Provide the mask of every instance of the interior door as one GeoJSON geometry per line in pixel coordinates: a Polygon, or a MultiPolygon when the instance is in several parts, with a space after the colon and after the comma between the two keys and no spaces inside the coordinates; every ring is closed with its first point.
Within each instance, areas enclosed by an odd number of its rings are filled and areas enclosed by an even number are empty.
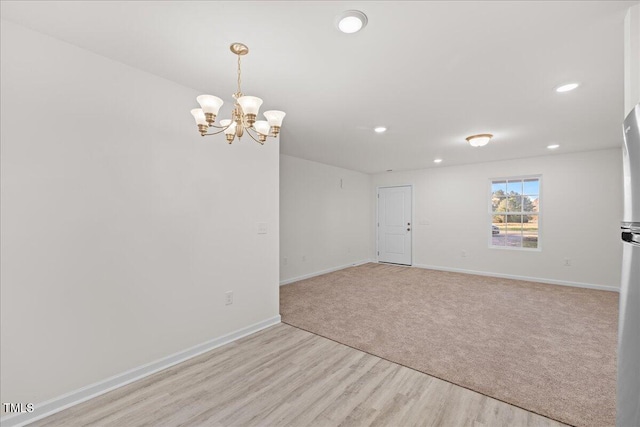
{"type": "Polygon", "coordinates": [[[411,218],[412,204],[412,190],[411,186],[399,186],[378,188],[378,261],[399,264],[412,265],[412,222],[411,218]]]}

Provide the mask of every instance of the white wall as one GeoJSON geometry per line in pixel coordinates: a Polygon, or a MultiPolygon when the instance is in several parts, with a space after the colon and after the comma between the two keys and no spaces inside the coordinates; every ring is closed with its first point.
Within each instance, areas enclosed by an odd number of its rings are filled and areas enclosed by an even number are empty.
{"type": "Polygon", "coordinates": [[[629,9],[625,17],[624,29],[625,67],[624,77],[625,81],[625,96],[624,100],[625,104],[624,113],[625,117],[640,101],[640,4],[629,9]]]}
{"type": "Polygon", "coordinates": [[[368,260],[371,256],[371,179],[369,175],[284,155],[280,156],[280,281],[285,283],[320,272],[368,260]]]}
{"type": "Polygon", "coordinates": [[[622,192],[621,151],[616,149],[573,154],[560,154],[534,158],[428,169],[408,172],[374,174],[372,198],[378,186],[414,184],[414,265],[536,278],[564,282],[619,288],[620,280],[621,245],[619,237],[619,224],[622,212],[622,192]],[[541,252],[500,249],[489,249],[488,182],[490,178],[526,175],[542,174],[541,217],[541,252]],[[563,266],[563,258],[570,258],[572,266],[563,266]],[[467,254],[466,258],[461,256],[463,249],[467,254]]]}
{"type": "Polygon", "coordinates": [[[200,138],[190,115],[198,92],[2,20],[1,31],[1,229],[1,386],[2,402],[40,402],[249,325],[278,316],[278,183],[279,143],[272,140],[264,146],[245,140],[230,146],[217,137],[200,138]],[[225,307],[223,293],[234,290],[235,304],[225,307]],[[269,234],[256,234],[256,222],[268,222],[269,234]]]}

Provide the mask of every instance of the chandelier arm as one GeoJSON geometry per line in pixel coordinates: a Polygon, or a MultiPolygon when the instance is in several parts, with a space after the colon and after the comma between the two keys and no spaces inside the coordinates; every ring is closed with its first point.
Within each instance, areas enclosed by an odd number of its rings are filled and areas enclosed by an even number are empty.
{"type": "Polygon", "coordinates": [[[229,126],[228,126],[224,128],[219,131],[212,133],[208,133],[201,136],[207,136],[216,135],[221,133],[225,131],[229,126]]]}
{"type": "Polygon", "coordinates": [[[254,130],[255,131],[254,129],[249,127],[245,127],[245,130],[248,135],[256,142],[262,145],[264,145],[264,142],[260,141],[253,136],[250,131],[250,130],[254,130]]]}
{"type": "Polygon", "coordinates": [[[207,126],[212,127],[225,130],[226,129],[231,125],[223,126],[219,126],[214,124],[210,124],[207,126]]]}

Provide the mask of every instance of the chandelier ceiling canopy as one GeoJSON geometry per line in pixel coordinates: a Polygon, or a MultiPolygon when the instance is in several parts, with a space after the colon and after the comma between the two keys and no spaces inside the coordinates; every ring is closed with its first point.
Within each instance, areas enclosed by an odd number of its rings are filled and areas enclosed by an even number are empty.
{"type": "Polygon", "coordinates": [[[217,126],[214,122],[223,103],[221,98],[211,95],[201,95],[196,98],[201,107],[190,111],[194,117],[199,131],[202,136],[215,135],[224,132],[227,141],[230,145],[237,135],[239,140],[245,133],[258,143],[263,144],[268,137],[275,137],[279,134],[285,112],[276,110],[265,111],[263,114],[266,120],[256,120],[261,105],[264,101],[257,97],[244,95],[241,90],[241,57],[249,53],[249,49],[245,44],[235,42],[231,44],[230,49],[238,58],[237,65],[237,91],[233,96],[235,103],[230,119],[221,120],[217,126]],[[208,133],[211,127],[219,130],[208,133]]]}

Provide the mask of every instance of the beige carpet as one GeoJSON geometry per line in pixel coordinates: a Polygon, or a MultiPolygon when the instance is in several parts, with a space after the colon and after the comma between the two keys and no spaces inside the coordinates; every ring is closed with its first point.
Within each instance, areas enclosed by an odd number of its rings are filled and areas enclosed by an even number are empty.
{"type": "Polygon", "coordinates": [[[280,308],[283,322],[515,405],[568,424],[579,426],[606,426],[615,424],[616,348],[617,339],[618,293],[380,264],[365,264],[280,287],[280,308]]]}

